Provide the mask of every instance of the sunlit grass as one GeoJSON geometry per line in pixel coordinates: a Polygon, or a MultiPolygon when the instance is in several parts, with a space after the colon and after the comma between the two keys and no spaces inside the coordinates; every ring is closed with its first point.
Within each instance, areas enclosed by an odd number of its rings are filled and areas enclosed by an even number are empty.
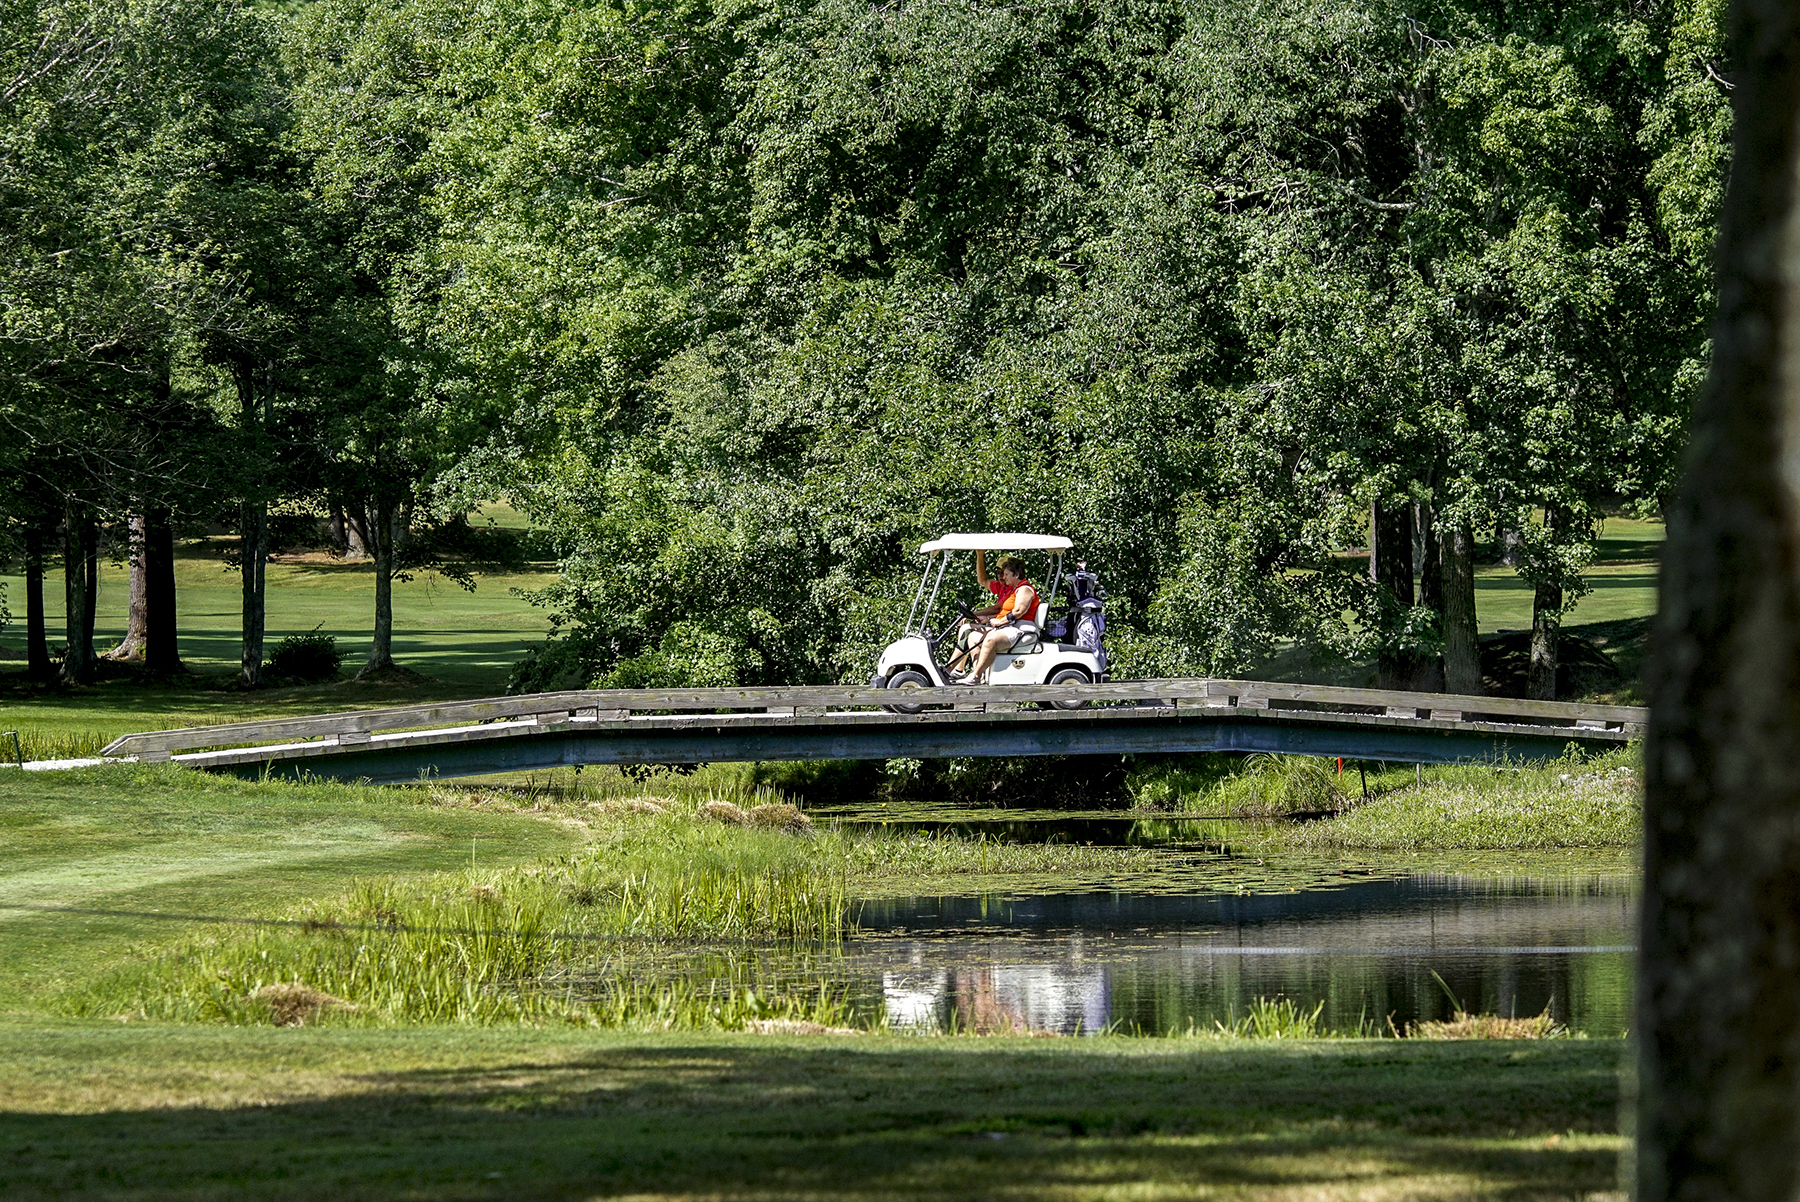
{"type": "Polygon", "coordinates": [[[1364,849],[1407,851],[1466,849],[1596,848],[1635,846],[1641,835],[1642,786],[1636,750],[1622,750],[1589,760],[1563,760],[1535,767],[1497,766],[1431,767],[1423,772],[1423,785],[1402,786],[1336,817],[1290,826],[1262,828],[1268,840],[1297,850],[1364,849]]]}

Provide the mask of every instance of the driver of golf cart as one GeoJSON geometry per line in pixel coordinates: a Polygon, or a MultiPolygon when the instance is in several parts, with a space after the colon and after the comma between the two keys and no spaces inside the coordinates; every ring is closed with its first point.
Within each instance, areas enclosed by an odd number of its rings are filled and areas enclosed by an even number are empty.
{"type": "Polygon", "coordinates": [[[998,581],[987,576],[984,552],[977,550],[976,555],[976,575],[980,584],[995,595],[996,604],[975,611],[974,627],[980,638],[978,643],[970,639],[960,659],[965,662],[973,655],[973,664],[966,676],[967,683],[984,683],[995,658],[1030,636],[1035,638],[1039,632],[1034,620],[1039,600],[1035,587],[1026,579],[1025,566],[1018,558],[1009,556],[1000,562],[998,581]]]}

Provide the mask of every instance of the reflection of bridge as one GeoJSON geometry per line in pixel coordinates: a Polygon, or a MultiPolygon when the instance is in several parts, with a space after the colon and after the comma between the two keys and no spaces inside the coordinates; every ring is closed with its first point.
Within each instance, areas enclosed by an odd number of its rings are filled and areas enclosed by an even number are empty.
{"type": "Polygon", "coordinates": [[[102,756],[175,761],[212,771],[394,782],[592,764],[1260,751],[1405,762],[1446,762],[1554,758],[1572,743],[1591,748],[1620,745],[1641,733],[1647,712],[1634,708],[1226,680],[1179,679],[1064,686],[1017,686],[933,689],[904,693],[905,700],[927,706],[917,715],[887,712],[896,692],[856,687],[578,691],[280,719],[126,735],[103,749],[102,756]]]}

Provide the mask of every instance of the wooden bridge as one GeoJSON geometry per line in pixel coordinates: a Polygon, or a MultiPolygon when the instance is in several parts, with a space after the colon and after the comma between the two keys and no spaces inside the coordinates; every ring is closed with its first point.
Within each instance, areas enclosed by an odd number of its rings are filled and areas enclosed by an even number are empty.
{"type": "Polygon", "coordinates": [[[1571,743],[1590,749],[1620,745],[1641,734],[1648,712],[1639,708],[1211,679],[1169,679],[1084,685],[943,688],[905,692],[839,686],[670,690],[596,690],[537,694],[139,733],[121,737],[102,750],[102,757],[175,762],[222,773],[396,782],[592,764],[682,764],[734,761],[1030,756],[1133,753],[1268,752],[1420,763],[1538,760],[1560,756],[1571,743]],[[881,707],[901,700],[926,706],[917,714],[893,713],[881,707]]]}

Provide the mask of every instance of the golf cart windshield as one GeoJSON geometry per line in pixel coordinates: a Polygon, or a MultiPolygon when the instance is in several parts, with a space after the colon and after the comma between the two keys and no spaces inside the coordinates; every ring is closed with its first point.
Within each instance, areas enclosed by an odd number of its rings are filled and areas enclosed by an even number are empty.
{"type": "Polygon", "coordinates": [[[998,552],[1041,551],[1050,553],[1052,582],[1043,599],[1053,603],[1062,575],[1062,553],[1073,545],[1069,539],[1059,536],[1008,532],[1004,533],[957,533],[945,535],[920,546],[920,554],[926,557],[922,574],[906,624],[905,634],[934,638],[929,625],[951,560],[957,552],[972,553],[977,550],[998,552]]]}

